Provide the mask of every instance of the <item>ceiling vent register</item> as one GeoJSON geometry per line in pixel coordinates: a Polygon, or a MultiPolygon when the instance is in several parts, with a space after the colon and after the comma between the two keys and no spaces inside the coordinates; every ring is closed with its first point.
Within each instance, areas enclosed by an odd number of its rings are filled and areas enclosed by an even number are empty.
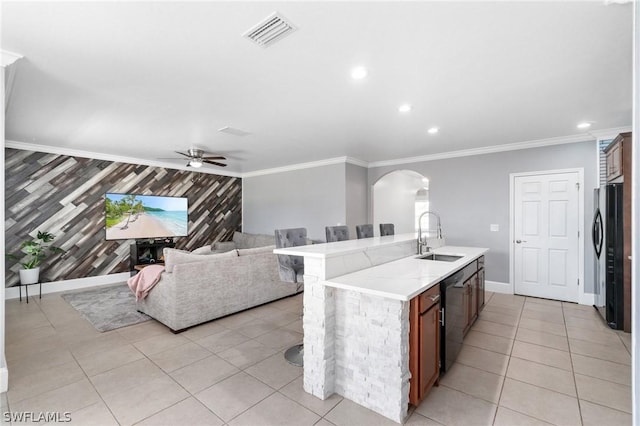
{"type": "Polygon", "coordinates": [[[293,24],[277,12],[275,12],[243,34],[243,37],[247,38],[260,46],[265,48],[270,46],[293,32],[297,29],[293,24]]]}
{"type": "Polygon", "coordinates": [[[250,135],[251,133],[243,130],[227,126],[226,126],[219,129],[218,130],[219,132],[228,134],[242,137],[250,135]]]}

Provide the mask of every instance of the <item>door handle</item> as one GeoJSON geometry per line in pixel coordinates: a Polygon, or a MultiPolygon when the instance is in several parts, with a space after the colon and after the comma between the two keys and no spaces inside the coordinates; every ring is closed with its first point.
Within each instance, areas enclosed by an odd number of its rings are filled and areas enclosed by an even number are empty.
{"type": "Polygon", "coordinates": [[[519,240],[514,241],[519,244],[523,242],[528,242],[525,240],[521,240],[517,239],[519,240]]]}

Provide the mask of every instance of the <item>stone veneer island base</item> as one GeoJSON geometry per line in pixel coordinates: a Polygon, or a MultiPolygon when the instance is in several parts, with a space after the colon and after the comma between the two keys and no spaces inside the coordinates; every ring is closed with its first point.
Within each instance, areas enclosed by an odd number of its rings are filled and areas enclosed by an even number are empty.
{"type": "MultiPolygon", "coordinates": [[[[464,255],[461,259],[452,263],[416,260],[416,234],[397,235],[275,250],[275,253],[304,256],[305,268],[304,317],[304,390],[323,400],[336,393],[399,423],[403,422],[408,412],[409,398],[409,300],[485,253],[486,249],[462,247],[444,247],[437,250],[464,255]]],[[[428,244],[432,247],[438,247],[444,242],[433,238],[428,244]]]]}

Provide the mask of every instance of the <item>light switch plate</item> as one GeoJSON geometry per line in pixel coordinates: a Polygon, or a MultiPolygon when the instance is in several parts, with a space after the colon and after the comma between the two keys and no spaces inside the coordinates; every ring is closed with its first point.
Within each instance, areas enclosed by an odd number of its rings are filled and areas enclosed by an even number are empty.
{"type": "Polygon", "coordinates": [[[499,224],[490,224],[490,231],[493,232],[498,232],[499,230],[499,224]]]}

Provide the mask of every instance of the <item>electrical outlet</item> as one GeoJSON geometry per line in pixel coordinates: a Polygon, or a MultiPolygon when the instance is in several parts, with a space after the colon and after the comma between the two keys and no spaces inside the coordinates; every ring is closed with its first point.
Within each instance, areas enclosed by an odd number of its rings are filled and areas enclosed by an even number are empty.
{"type": "Polygon", "coordinates": [[[498,232],[499,230],[499,224],[491,224],[490,227],[490,231],[493,232],[498,232]]]}

